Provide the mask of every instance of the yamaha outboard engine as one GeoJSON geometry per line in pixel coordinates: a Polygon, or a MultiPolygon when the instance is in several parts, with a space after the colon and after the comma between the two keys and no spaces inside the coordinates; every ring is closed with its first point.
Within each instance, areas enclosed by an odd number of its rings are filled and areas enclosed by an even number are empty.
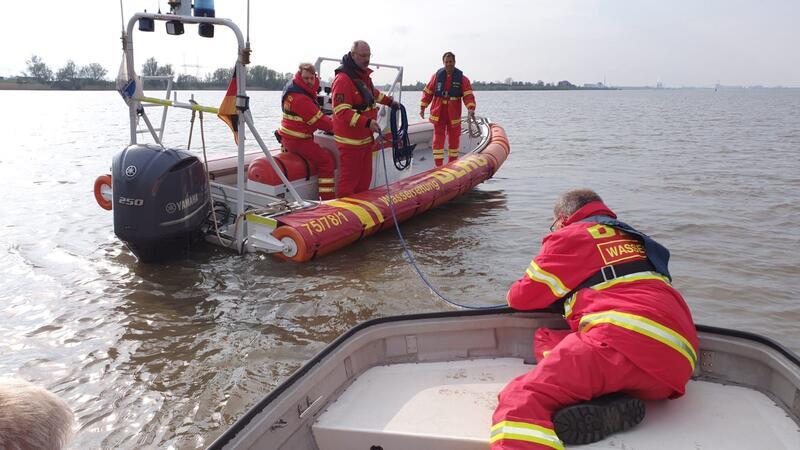
{"type": "Polygon", "coordinates": [[[201,227],[209,211],[206,175],[203,165],[195,156],[182,150],[164,149],[155,145],[131,145],[114,157],[112,167],[114,232],[142,262],[158,261],[182,256],[201,235],[201,227]]]}

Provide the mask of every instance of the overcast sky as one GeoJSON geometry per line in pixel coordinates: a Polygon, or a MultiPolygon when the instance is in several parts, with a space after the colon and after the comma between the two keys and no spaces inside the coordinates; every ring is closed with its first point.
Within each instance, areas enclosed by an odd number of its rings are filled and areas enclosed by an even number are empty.
{"type": "MultiPolygon", "coordinates": [[[[755,85],[800,87],[800,0],[531,0],[527,1],[495,0],[480,2],[441,0],[356,1],[346,0],[277,2],[265,0],[251,0],[251,33],[252,62],[283,72],[294,72],[298,62],[322,56],[341,57],[355,39],[365,39],[372,45],[373,61],[405,66],[404,82],[426,81],[441,64],[441,53],[449,50],[457,54],[457,65],[473,80],[570,81],[577,84],[607,80],[610,85],[653,85],[659,80],[668,86],[755,85]]],[[[48,0],[4,2],[0,39],[0,76],[16,75],[25,69],[25,60],[36,53],[55,71],[71,58],[79,65],[97,62],[108,68],[110,77],[116,74],[121,57],[119,0],[81,0],[73,2],[48,0]]],[[[161,22],[154,33],[134,33],[137,67],[150,55],[182,72],[203,75],[218,67],[231,67],[236,60],[233,34],[219,30],[214,40],[196,38],[196,27],[188,26],[184,37],[167,36],[161,22]]],[[[246,0],[215,0],[217,16],[233,18],[246,34],[246,0]]],[[[168,10],[166,0],[123,0],[126,19],[136,11],[168,10]]]]}

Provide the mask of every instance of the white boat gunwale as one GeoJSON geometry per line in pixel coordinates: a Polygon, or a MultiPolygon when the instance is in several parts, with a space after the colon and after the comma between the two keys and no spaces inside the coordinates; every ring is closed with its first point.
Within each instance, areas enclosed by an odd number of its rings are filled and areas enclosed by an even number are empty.
{"type": "MultiPolygon", "coordinates": [[[[700,359],[693,379],[702,381],[706,380],[721,384],[747,387],[763,393],[783,409],[787,416],[800,426],[800,357],[773,339],[749,332],[704,325],[696,325],[701,342],[700,359]],[[741,369],[734,375],[723,371],[732,364],[741,369]],[[764,377],[764,367],[771,376],[764,377]]],[[[561,316],[551,309],[535,311],[518,311],[507,308],[492,310],[474,310],[427,313],[377,318],[356,325],[329,344],[251,408],[210,445],[208,449],[237,448],[238,444],[246,444],[268,432],[246,428],[270,406],[285,410],[284,402],[297,402],[298,398],[290,398],[305,377],[317,376],[337,358],[346,365],[346,381],[332,392],[339,395],[369,367],[356,372],[347,368],[347,359],[356,353],[357,348],[350,353],[345,352],[347,345],[361,348],[376,340],[406,335],[393,325],[418,326],[419,321],[435,322],[483,315],[488,322],[494,319],[507,321],[510,316],[529,323],[532,319],[540,321],[539,325],[557,328],[566,326],[561,316]],[[376,336],[382,328],[387,332],[381,337],[376,336]],[[392,328],[382,327],[392,323],[392,328]]],[[[296,429],[310,424],[337,397],[324,395],[306,397],[303,408],[298,405],[296,429]]],[[[498,357],[497,351],[494,355],[468,351],[457,359],[474,359],[498,357]]],[[[522,339],[519,345],[527,347],[525,363],[533,363],[531,339],[522,339]]],[[[372,366],[403,363],[403,356],[398,354],[389,361],[379,361],[372,366]]],[[[271,428],[282,428],[291,425],[286,421],[265,422],[262,416],[260,426],[272,422],[271,428]]],[[[405,362],[428,362],[413,355],[405,362]]],[[[452,320],[453,330],[464,326],[463,322],[452,320]]],[[[495,333],[495,328],[480,325],[469,329],[487,328],[495,333]]],[[[443,331],[441,325],[437,331],[443,331]]]]}

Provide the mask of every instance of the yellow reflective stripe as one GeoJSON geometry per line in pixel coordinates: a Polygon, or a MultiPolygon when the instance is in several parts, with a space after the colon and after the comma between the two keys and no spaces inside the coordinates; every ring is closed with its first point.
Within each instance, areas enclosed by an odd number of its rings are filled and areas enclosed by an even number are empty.
{"type": "Polygon", "coordinates": [[[554,295],[559,298],[569,293],[569,291],[558,277],[542,269],[533,261],[532,262],[526,272],[531,280],[546,284],[554,295]]]}
{"type": "Polygon", "coordinates": [[[377,102],[381,102],[385,96],[382,92],[380,92],[376,100],[377,102]]]}
{"type": "Polygon", "coordinates": [[[281,126],[280,131],[287,134],[288,135],[299,138],[303,139],[307,139],[312,137],[312,135],[295,131],[289,129],[285,127],[281,126]]]}
{"type": "Polygon", "coordinates": [[[247,221],[260,224],[265,225],[272,228],[277,228],[277,222],[275,219],[264,217],[254,214],[246,214],[245,218],[247,221]]]}
{"type": "Polygon", "coordinates": [[[319,187],[318,192],[323,193],[330,193],[334,192],[334,188],[332,187],[319,187]]]}
{"type": "Polygon", "coordinates": [[[612,324],[641,334],[656,340],[674,349],[684,356],[690,364],[693,371],[697,361],[697,356],[695,351],[691,344],[681,335],[673,330],[659,323],[644,317],[632,314],[615,311],[614,310],[599,313],[587,314],[580,319],[579,332],[585,332],[599,324],[612,324]]]}
{"type": "Polygon", "coordinates": [[[366,138],[360,139],[361,140],[347,138],[337,135],[334,136],[336,142],[351,145],[357,146],[369,144],[373,142],[373,138],[371,136],[366,138]]]}
{"type": "Polygon", "coordinates": [[[318,178],[318,181],[320,184],[325,183],[331,183],[331,184],[335,182],[335,179],[333,178],[318,178]]]}
{"type": "Polygon", "coordinates": [[[459,119],[455,119],[451,120],[451,124],[457,124],[461,122],[461,121],[460,117],[459,119]]]}
{"type": "MultiPolygon", "coordinates": [[[[623,276],[591,286],[590,288],[596,290],[601,290],[606,289],[618,284],[632,282],[647,279],[659,280],[669,284],[670,283],[668,278],[656,272],[648,271],[644,272],[639,272],[623,276]]],[[[566,300],[564,306],[564,317],[567,318],[571,315],[573,306],[577,298],[577,293],[575,293],[566,300]]]]}
{"type": "Polygon", "coordinates": [[[434,156],[438,156],[442,157],[444,154],[444,150],[442,149],[433,149],[433,154],[434,156]]]}
{"type": "Polygon", "coordinates": [[[352,109],[352,105],[344,103],[337,105],[334,109],[334,113],[337,113],[345,109],[352,109]]]}
{"type": "Polygon", "coordinates": [[[349,124],[351,127],[355,127],[359,118],[360,118],[361,114],[357,113],[354,113],[351,119],[349,124]]]}
{"type": "Polygon", "coordinates": [[[475,103],[469,103],[465,106],[470,110],[474,110],[476,106],[475,103]]]}
{"type": "Polygon", "coordinates": [[[359,199],[346,197],[339,199],[348,202],[361,204],[367,206],[375,215],[378,219],[379,223],[384,223],[384,218],[379,208],[371,202],[359,199]]]}
{"type": "Polygon", "coordinates": [[[472,95],[473,93],[473,91],[471,90],[467,90],[469,91],[464,91],[462,94],[462,96],[472,95]]]}
{"type": "Polygon", "coordinates": [[[460,153],[459,150],[460,149],[450,149],[449,153],[449,157],[458,157],[460,153]]]}
{"type": "Polygon", "coordinates": [[[312,125],[322,117],[323,115],[321,111],[318,111],[313,117],[306,122],[308,125],[312,125]]]}
{"type": "Polygon", "coordinates": [[[292,115],[284,113],[283,115],[283,119],[302,122],[303,120],[300,116],[294,115],[292,115]]]}
{"type": "Polygon", "coordinates": [[[431,122],[432,121],[438,122],[439,118],[440,117],[431,115],[430,118],[431,122]]]}
{"type": "Polygon", "coordinates": [[[375,226],[375,223],[371,216],[365,209],[360,206],[338,200],[334,200],[327,203],[329,205],[345,209],[355,214],[365,227],[369,228],[375,226]]]}
{"type": "Polygon", "coordinates": [[[423,87],[423,92],[427,93],[428,94],[432,94],[432,90],[431,92],[426,86],[424,89],[423,87]]]}
{"type": "Polygon", "coordinates": [[[512,421],[503,421],[492,426],[489,443],[493,443],[501,439],[510,440],[517,440],[545,445],[554,449],[564,450],[563,442],[559,439],[554,430],[533,424],[529,423],[512,421]]]}
{"type": "Polygon", "coordinates": [[[564,317],[567,318],[572,314],[573,305],[577,298],[577,291],[576,293],[572,295],[565,301],[564,306],[564,317]]]}
{"type": "Polygon", "coordinates": [[[647,271],[645,272],[638,272],[618,277],[614,279],[591,286],[592,289],[597,290],[603,290],[621,283],[625,283],[648,279],[660,280],[667,284],[671,284],[668,278],[656,272],[647,271]]]}

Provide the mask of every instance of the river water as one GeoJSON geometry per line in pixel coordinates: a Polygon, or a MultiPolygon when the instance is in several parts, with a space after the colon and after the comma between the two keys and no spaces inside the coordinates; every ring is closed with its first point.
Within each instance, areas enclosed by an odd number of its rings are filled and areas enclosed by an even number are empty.
{"type": "MultiPolygon", "coordinates": [[[[116,92],[0,92],[0,96],[3,146],[0,150],[0,199],[4,208],[0,248],[0,375],[16,375],[53,390],[73,407],[80,426],[71,448],[193,448],[206,446],[249,407],[339,334],[361,321],[381,316],[450,309],[431,294],[405,262],[397,235],[387,232],[305,265],[282,263],[262,255],[240,255],[205,245],[186,260],[161,265],[141,266],[113,235],[111,213],[100,209],[91,195],[94,178],[108,171],[112,155],[128,144],[127,110],[116,92]]],[[[763,333],[800,352],[800,203],[800,90],[751,90],[477,92],[478,110],[506,128],[513,152],[496,176],[463,197],[404,224],[402,229],[424,272],[449,298],[473,305],[500,303],[509,284],[522,275],[550,223],[555,197],[573,187],[594,187],[623,220],[644,230],[671,249],[674,284],[683,293],[698,323],[763,333]]],[[[269,136],[279,122],[279,92],[255,92],[250,101],[262,134],[269,136]]],[[[205,126],[210,156],[233,152],[231,135],[216,118],[207,118],[205,126]]],[[[172,110],[165,143],[184,146],[189,132],[189,112],[172,110]]],[[[197,97],[204,104],[218,105],[221,92],[204,92],[197,97]]],[[[419,93],[406,93],[403,101],[415,112],[419,93]]]]}

